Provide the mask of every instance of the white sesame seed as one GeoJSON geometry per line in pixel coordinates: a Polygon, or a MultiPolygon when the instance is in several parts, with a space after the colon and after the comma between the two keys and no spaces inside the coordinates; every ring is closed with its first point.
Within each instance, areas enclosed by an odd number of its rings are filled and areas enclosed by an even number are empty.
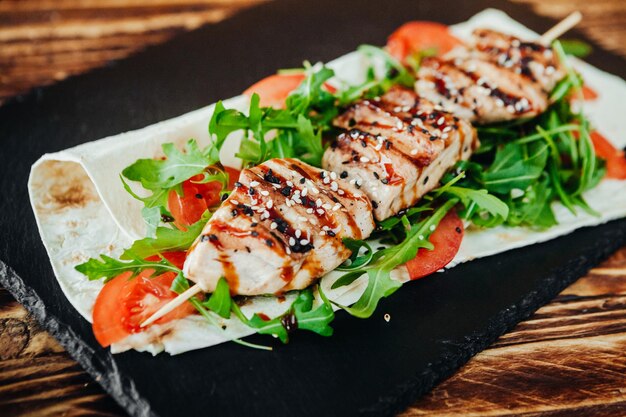
{"type": "Polygon", "coordinates": [[[285,202],[285,204],[289,207],[290,207],[294,204],[293,203],[290,199],[286,199],[285,202]]]}
{"type": "Polygon", "coordinates": [[[342,189],[338,190],[337,192],[339,195],[343,195],[345,194],[344,190],[340,190],[342,189]]]}
{"type": "Polygon", "coordinates": [[[324,177],[323,182],[325,184],[329,184],[330,182],[330,178],[328,177],[324,177]]]}
{"type": "Polygon", "coordinates": [[[266,206],[269,210],[270,209],[273,207],[273,200],[269,200],[266,204],[266,206]]]}
{"type": "Polygon", "coordinates": [[[319,190],[317,188],[313,187],[310,188],[311,193],[315,194],[319,194],[319,190]]]}
{"type": "Polygon", "coordinates": [[[509,104],[509,105],[506,106],[506,110],[510,113],[515,113],[515,109],[514,106],[509,104]]]}
{"type": "Polygon", "coordinates": [[[386,322],[390,322],[391,318],[390,314],[386,313],[383,317],[386,322]]]}
{"type": "Polygon", "coordinates": [[[341,204],[337,203],[333,206],[332,211],[336,211],[340,209],[341,208],[341,204]]]}
{"type": "Polygon", "coordinates": [[[366,157],[362,157],[361,156],[360,161],[364,163],[370,162],[370,159],[366,157]]]}
{"type": "Polygon", "coordinates": [[[251,204],[252,206],[256,206],[258,204],[258,200],[254,199],[251,199],[251,204]]]}
{"type": "Polygon", "coordinates": [[[300,244],[303,245],[307,245],[309,244],[309,240],[305,239],[301,239],[303,240],[300,240],[300,244]]]}
{"type": "Polygon", "coordinates": [[[319,215],[322,215],[326,212],[322,209],[318,209],[316,210],[319,215]]]}
{"type": "Polygon", "coordinates": [[[286,247],[285,250],[288,255],[291,254],[291,249],[290,251],[289,247],[286,247]]]}
{"type": "Polygon", "coordinates": [[[308,192],[308,188],[303,188],[302,193],[301,191],[301,196],[304,197],[306,196],[308,192]]]}
{"type": "Polygon", "coordinates": [[[322,209],[323,208],[327,210],[330,210],[332,207],[333,206],[329,203],[326,203],[322,205],[322,209]]]}
{"type": "Polygon", "coordinates": [[[398,130],[402,130],[404,125],[403,125],[402,121],[398,121],[396,124],[396,129],[398,130]]]}
{"type": "Polygon", "coordinates": [[[239,205],[239,202],[236,200],[231,200],[231,203],[235,205],[239,205]]]}
{"type": "Polygon", "coordinates": [[[431,230],[429,231],[434,231],[436,229],[435,225],[430,225],[429,229],[431,230]]]}
{"type": "Polygon", "coordinates": [[[251,183],[250,181],[250,185],[251,187],[255,187],[261,184],[257,181],[252,181],[251,183]]]}
{"type": "Polygon", "coordinates": [[[444,133],[443,135],[442,133],[441,139],[445,140],[446,139],[449,137],[448,133],[444,133]]]}
{"type": "Polygon", "coordinates": [[[337,174],[334,172],[332,172],[331,171],[330,176],[332,180],[336,180],[337,178],[337,174]]]}
{"type": "Polygon", "coordinates": [[[289,240],[289,242],[288,242],[290,246],[294,246],[296,244],[296,240],[292,237],[290,237],[289,240]]]}
{"type": "Polygon", "coordinates": [[[416,155],[418,152],[418,150],[416,149],[412,149],[410,152],[411,155],[416,155]]]}
{"type": "Polygon", "coordinates": [[[309,208],[305,211],[309,214],[312,214],[314,210],[311,208],[309,208]]]}
{"type": "Polygon", "coordinates": [[[308,220],[308,218],[302,216],[298,216],[298,221],[305,222],[309,221],[308,220]]]}
{"type": "Polygon", "coordinates": [[[289,181],[286,181],[286,185],[290,187],[293,187],[294,186],[293,182],[289,181]]]}
{"type": "Polygon", "coordinates": [[[325,231],[321,231],[320,234],[321,236],[325,236],[326,234],[326,232],[325,231]]]}
{"type": "Polygon", "coordinates": [[[442,115],[437,121],[437,125],[442,125],[445,121],[445,119],[442,115]]]}
{"type": "Polygon", "coordinates": [[[316,205],[317,207],[321,207],[323,203],[322,200],[318,198],[316,201],[316,205]]]}
{"type": "Polygon", "coordinates": [[[330,230],[330,227],[325,225],[322,227],[322,230],[326,231],[330,230]]]}
{"type": "Polygon", "coordinates": [[[337,182],[334,181],[331,183],[331,187],[330,187],[332,191],[336,191],[338,190],[338,186],[337,182]]]}
{"type": "Polygon", "coordinates": [[[350,185],[355,185],[356,181],[355,179],[351,179],[349,182],[350,185]]]}
{"type": "Polygon", "coordinates": [[[264,196],[269,196],[269,192],[265,190],[264,190],[259,193],[264,196]]]}
{"type": "Polygon", "coordinates": [[[396,108],[395,106],[393,110],[394,112],[398,112],[402,111],[402,108],[400,106],[396,106],[396,108]]]}
{"type": "Polygon", "coordinates": [[[420,240],[424,240],[424,236],[423,235],[419,235],[418,238],[420,240]]]}
{"type": "Polygon", "coordinates": [[[359,135],[359,132],[355,130],[350,133],[350,135],[352,139],[356,139],[359,135]]]}
{"type": "Polygon", "coordinates": [[[273,222],[270,225],[270,229],[274,230],[275,229],[277,228],[277,223],[273,222]]]}
{"type": "Polygon", "coordinates": [[[444,134],[446,132],[448,132],[452,130],[452,127],[450,126],[446,126],[443,130],[444,134]]]}
{"type": "Polygon", "coordinates": [[[301,233],[302,233],[300,229],[296,229],[295,234],[296,238],[300,238],[301,237],[301,233]]]}

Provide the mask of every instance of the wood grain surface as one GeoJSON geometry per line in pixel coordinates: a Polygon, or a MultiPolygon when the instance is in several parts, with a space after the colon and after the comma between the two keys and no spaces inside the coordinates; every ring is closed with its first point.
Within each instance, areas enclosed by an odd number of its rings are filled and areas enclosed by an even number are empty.
{"type": "MultiPolygon", "coordinates": [[[[473,359],[456,374],[404,412],[403,416],[574,416],[626,416],[626,248],[622,248],[607,261],[561,293],[556,299],[473,359]]],[[[124,57],[146,46],[164,41],[178,33],[221,20],[261,0],[0,0],[0,102],[13,96],[124,57]]],[[[0,289],[0,415],[41,416],[121,416],[125,413],[102,390],[27,313],[5,290],[0,289]]],[[[574,10],[581,10],[585,17],[580,28],[605,48],[626,56],[626,0],[513,0],[531,5],[537,13],[559,19],[574,10]]]]}

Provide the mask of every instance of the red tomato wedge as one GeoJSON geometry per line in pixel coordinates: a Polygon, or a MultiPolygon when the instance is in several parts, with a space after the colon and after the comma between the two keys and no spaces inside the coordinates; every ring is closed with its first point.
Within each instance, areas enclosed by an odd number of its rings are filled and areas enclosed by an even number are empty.
{"type": "MultiPolygon", "coordinates": [[[[284,108],[287,97],[293,91],[305,80],[305,73],[297,73],[295,74],[277,74],[269,76],[259,81],[244,91],[243,95],[251,96],[255,93],[259,95],[260,99],[260,106],[265,107],[284,108]]],[[[325,82],[324,87],[328,92],[332,93],[336,92],[336,88],[325,82]]]]}
{"type": "Polygon", "coordinates": [[[624,151],[615,148],[607,139],[597,132],[593,131],[590,135],[596,154],[600,157],[606,159],[607,172],[606,177],[616,179],[626,179],[626,156],[624,151]]]}
{"type": "MultiPolygon", "coordinates": [[[[179,195],[176,191],[170,191],[168,198],[168,207],[174,218],[175,225],[182,229],[198,221],[207,208],[220,204],[220,199],[221,183],[216,181],[200,184],[192,182],[202,180],[202,175],[197,175],[182,183],[183,194],[179,195]]],[[[226,172],[229,174],[229,179],[228,190],[234,189],[234,184],[238,179],[239,175],[239,171],[233,168],[225,167],[226,172]]]]}
{"type": "Polygon", "coordinates": [[[590,87],[586,85],[583,85],[582,90],[583,99],[587,101],[592,101],[598,98],[598,93],[590,87]]]}
{"type": "Polygon", "coordinates": [[[458,251],[464,234],[463,223],[455,211],[450,211],[440,222],[437,228],[431,235],[429,240],[434,246],[434,250],[419,249],[415,258],[406,263],[407,269],[412,280],[426,276],[442,268],[452,260],[458,251]]]}
{"type": "MultiPolygon", "coordinates": [[[[98,342],[105,347],[122,340],[126,337],[141,330],[140,324],[165,304],[175,298],[177,294],[170,290],[170,286],[176,275],[173,271],[150,278],[153,270],[148,269],[143,271],[135,277],[129,280],[131,273],[127,272],[120,274],[104,285],[95,302],[93,313],[93,332],[98,342]]],[[[182,318],[195,312],[195,308],[190,303],[185,303],[155,322],[161,324],[176,319],[182,318]]]]}
{"type": "Polygon", "coordinates": [[[448,52],[455,47],[462,44],[460,40],[451,34],[447,26],[436,22],[420,21],[415,21],[406,23],[400,27],[389,36],[387,44],[387,51],[398,60],[403,61],[409,55],[433,48],[437,48],[437,55],[442,55],[448,52]]]}

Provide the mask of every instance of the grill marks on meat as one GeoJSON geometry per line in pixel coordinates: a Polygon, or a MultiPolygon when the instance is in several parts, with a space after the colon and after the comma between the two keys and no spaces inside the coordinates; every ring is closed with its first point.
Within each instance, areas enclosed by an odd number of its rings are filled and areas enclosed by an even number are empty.
{"type": "Polygon", "coordinates": [[[478,145],[476,135],[470,124],[444,111],[427,100],[418,98],[415,92],[395,86],[378,100],[366,100],[356,103],[334,122],[337,126],[351,129],[339,135],[336,142],[325,153],[322,161],[324,168],[338,173],[356,187],[361,189],[371,199],[376,219],[381,220],[415,204],[423,195],[435,187],[443,174],[459,160],[468,158],[478,145]],[[390,120],[402,122],[388,128],[390,120]],[[371,104],[377,109],[375,114],[371,112],[371,104]]]}
{"type": "Polygon", "coordinates": [[[520,117],[530,117],[542,113],[548,106],[549,93],[565,74],[551,49],[536,43],[523,42],[516,38],[486,29],[479,29],[473,32],[472,44],[468,47],[458,47],[441,58],[424,58],[417,75],[418,79],[415,86],[417,93],[435,102],[457,115],[471,121],[486,123],[509,120],[520,117]]]}
{"type": "Polygon", "coordinates": [[[371,204],[365,195],[335,174],[320,170],[293,159],[273,159],[253,168],[241,171],[238,186],[214,214],[189,252],[184,269],[187,277],[198,284],[207,292],[213,291],[220,277],[225,276],[234,294],[253,295],[285,292],[289,290],[306,288],[316,279],[338,266],[349,257],[350,251],[341,243],[344,237],[359,239],[369,236],[374,227],[371,204]]]}

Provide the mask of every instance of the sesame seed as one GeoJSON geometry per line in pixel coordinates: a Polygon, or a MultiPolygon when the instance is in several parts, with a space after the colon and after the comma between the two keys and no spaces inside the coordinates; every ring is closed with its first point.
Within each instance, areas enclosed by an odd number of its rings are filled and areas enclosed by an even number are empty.
{"type": "Polygon", "coordinates": [[[304,188],[301,193],[302,198],[303,197],[307,195],[308,191],[308,189],[306,188],[304,188]]]}
{"type": "Polygon", "coordinates": [[[269,210],[270,209],[273,207],[273,200],[269,200],[266,204],[266,206],[269,210]]]}
{"type": "Polygon", "coordinates": [[[312,214],[314,210],[311,208],[309,208],[305,211],[309,214],[312,214]]]}
{"type": "Polygon", "coordinates": [[[396,129],[401,130],[403,129],[403,125],[402,121],[398,121],[396,125],[396,129]]]}
{"type": "Polygon", "coordinates": [[[311,193],[315,194],[319,194],[319,190],[317,188],[313,187],[310,188],[311,193]]]}
{"type": "Polygon", "coordinates": [[[270,229],[274,230],[274,228],[275,230],[278,226],[276,222],[272,222],[270,225],[270,229]]]}
{"type": "Polygon", "coordinates": [[[296,238],[300,238],[301,237],[301,233],[302,233],[300,229],[296,229],[295,234],[296,238]]]}
{"type": "Polygon", "coordinates": [[[319,215],[322,215],[326,212],[322,209],[318,209],[316,210],[319,215]]]}
{"type": "Polygon", "coordinates": [[[416,155],[418,152],[418,150],[416,149],[412,149],[410,152],[411,155],[416,155]]]}
{"type": "Polygon", "coordinates": [[[332,172],[331,171],[330,176],[332,180],[336,180],[337,178],[337,174],[334,172],[332,172]]]}
{"type": "Polygon", "coordinates": [[[437,121],[437,125],[442,125],[445,121],[445,119],[442,115],[437,121]]]}
{"type": "Polygon", "coordinates": [[[336,211],[340,209],[341,208],[341,204],[337,203],[333,206],[332,211],[336,211]]]}
{"type": "Polygon", "coordinates": [[[265,190],[264,190],[259,193],[264,196],[269,196],[269,192],[265,190]]]}
{"type": "Polygon", "coordinates": [[[424,240],[424,236],[423,235],[419,235],[418,238],[420,240],[424,240]]]}
{"type": "Polygon", "coordinates": [[[300,244],[303,245],[307,245],[309,244],[309,240],[305,239],[301,239],[303,240],[300,240],[300,244]]]}
{"type": "Polygon", "coordinates": [[[329,184],[330,182],[330,178],[328,177],[324,177],[323,182],[325,184],[329,184]]]}
{"type": "Polygon", "coordinates": [[[289,181],[286,181],[286,185],[290,187],[293,187],[294,186],[293,182],[289,181]]]}
{"type": "Polygon", "coordinates": [[[234,205],[239,205],[240,203],[236,200],[231,200],[231,203],[234,205]]]}
{"type": "Polygon", "coordinates": [[[296,240],[292,237],[290,237],[289,240],[289,242],[288,242],[290,246],[294,246],[296,244],[296,240]]]}
{"type": "Polygon", "coordinates": [[[434,231],[436,229],[435,225],[430,225],[429,229],[431,230],[429,231],[434,231]]]}
{"type": "Polygon", "coordinates": [[[336,192],[340,195],[344,195],[346,193],[341,189],[336,192]]]}
{"type": "Polygon", "coordinates": [[[336,191],[338,190],[338,186],[337,182],[333,181],[331,184],[331,189],[332,191],[336,191]]]}
{"type": "Polygon", "coordinates": [[[251,187],[255,187],[261,184],[257,181],[252,181],[251,183],[250,181],[250,185],[251,187]]]}
{"type": "Polygon", "coordinates": [[[322,200],[318,198],[316,201],[316,205],[317,207],[321,207],[323,203],[322,200]]]}
{"type": "Polygon", "coordinates": [[[370,162],[370,159],[366,157],[362,157],[361,156],[360,161],[364,163],[370,162]]]}

